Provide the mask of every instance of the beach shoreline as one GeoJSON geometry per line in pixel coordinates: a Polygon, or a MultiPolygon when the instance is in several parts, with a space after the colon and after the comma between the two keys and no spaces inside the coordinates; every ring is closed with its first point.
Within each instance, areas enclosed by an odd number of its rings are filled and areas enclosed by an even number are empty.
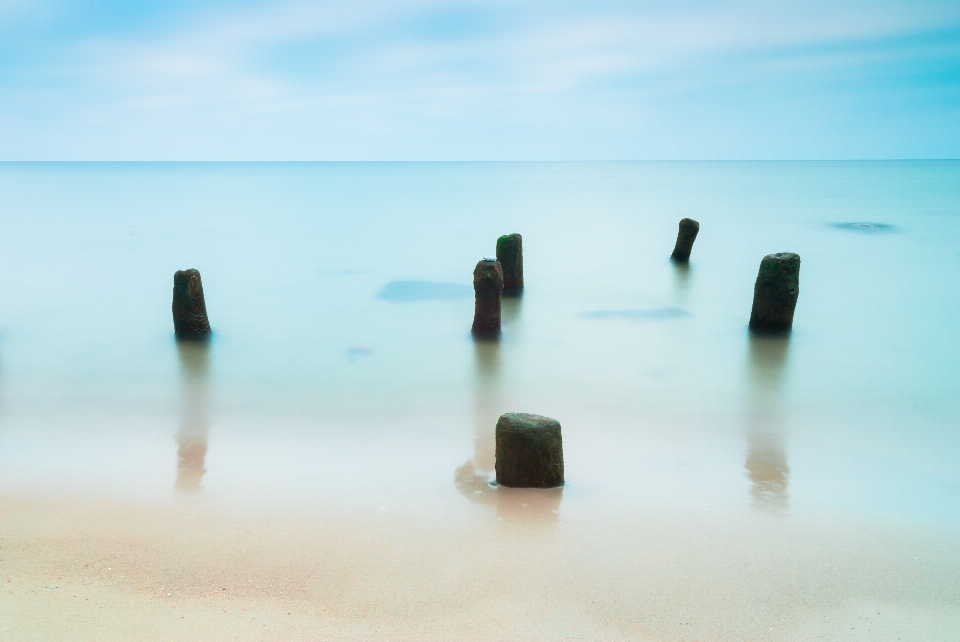
{"type": "Polygon", "coordinates": [[[478,512],[475,520],[421,521],[401,513],[251,514],[193,501],[154,503],[3,494],[0,498],[3,598],[0,608],[0,634],[7,639],[143,640],[314,639],[415,640],[419,639],[794,640],[839,637],[849,640],[947,640],[960,616],[960,540],[956,532],[918,525],[909,527],[856,518],[790,519],[747,512],[653,510],[596,521],[568,521],[549,510],[537,514],[478,512]]]}

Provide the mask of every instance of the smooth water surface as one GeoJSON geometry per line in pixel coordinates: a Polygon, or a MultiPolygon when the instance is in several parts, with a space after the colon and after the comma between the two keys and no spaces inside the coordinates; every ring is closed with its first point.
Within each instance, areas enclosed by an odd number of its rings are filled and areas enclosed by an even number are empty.
{"type": "Polygon", "coordinates": [[[960,162],[883,163],[295,164],[0,164],[0,492],[9,497],[203,504],[240,514],[311,515],[326,523],[348,516],[373,525],[386,514],[413,531],[436,523],[483,530],[485,524],[544,522],[546,539],[577,532],[582,549],[613,556],[653,513],[708,515],[732,524],[751,519],[762,528],[866,519],[881,525],[944,534],[954,569],[960,544],[960,336],[960,162]],[[493,486],[494,424],[503,412],[530,412],[554,417],[562,423],[567,486],[556,491],[518,493],[493,486]],[[522,297],[503,299],[503,339],[479,344],[471,340],[473,266],[494,251],[499,234],[522,233],[526,287],[522,297]],[[757,269],[764,254],[788,251],[801,255],[800,294],[791,336],[752,338],[746,329],[757,269]],[[199,268],[214,336],[209,346],[175,343],[170,309],[173,272],[199,268]],[[689,266],[668,261],[683,216],[701,223],[689,266]]]}

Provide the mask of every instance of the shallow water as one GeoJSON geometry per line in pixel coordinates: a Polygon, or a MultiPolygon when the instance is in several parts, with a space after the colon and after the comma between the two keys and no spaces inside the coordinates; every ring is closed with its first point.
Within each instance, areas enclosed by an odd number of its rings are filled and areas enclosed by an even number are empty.
{"type": "MultiPolygon", "coordinates": [[[[139,506],[218,511],[239,518],[350,520],[376,530],[385,518],[384,542],[421,529],[455,533],[519,527],[527,539],[502,540],[507,556],[539,540],[576,542],[602,586],[615,560],[657,529],[655,515],[670,514],[663,532],[696,531],[700,521],[786,530],[783,541],[803,540],[813,524],[847,529],[842,540],[857,548],[856,520],[939,539],[947,569],[959,570],[960,530],[960,339],[954,331],[960,311],[960,168],[958,162],[877,163],[291,164],[1,164],[0,186],[0,492],[10,501],[132,502],[139,506]],[[491,486],[495,419],[504,412],[531,412],[557,418],[562,425],[567,485],[562,490],[522,492],[491,486]],[[503,338],[494,344],[471,340],[471,273],[478,259],[493,254],[499,234],[524,234],[524,296],[503,300],[503,338]],[[757,268],[765,253],[795,251],[803,259],[794,332],[787,338],[752,338],[746,330],[757,268]],[[169,307],[174,270],[200,269],[214,337],[208,347],[175,343],[169,307]],[[701,222],[689,267],[668,261],[683,216],[701,222]]],[[[432,552],[400,547],[411,560],[454,550],[463,533],[432,539],[432,552]]],[[[864,554],[881,568],[893,549],[863,535],[864,554]]],[[[960,608],[958,600],[909,599],[940,615],[960,608]]],[[[957,589],[917,576],[918,590],[937,595],[957,589]]],[[[417,582],[426,594],[445,581],[427,568],[417,582]]],[[[645,589],[620,582],[608,591],[641,600],[645,589]]],[[[537,629],[526,614],[515,614],[520,638],[537,629]]],[[[557,560],[529,571],[545,582],[557,560]]],[[[581,597],[543,596],[551,605],[581,597]]]]}

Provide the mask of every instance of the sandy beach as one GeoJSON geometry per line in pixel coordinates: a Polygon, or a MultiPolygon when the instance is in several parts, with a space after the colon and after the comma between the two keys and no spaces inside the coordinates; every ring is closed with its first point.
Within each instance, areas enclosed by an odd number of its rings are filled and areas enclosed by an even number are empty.
{"type": "Polygon", "coordinates": [[[960,642],[960,0],[598,0],[584,1],[344,0],[0,0],[0,642],[960,642]]]}
{"type": "Polygon", "coordinates": [[[956,532],[888,526],[867,520],[785,520],[774,517],[657,511],[611,516],[601,522],[569,521],[545,507],[523,501],[509,510],[490,510],[465,523],[412,515],[394,510],[332,514],[322,518],[278,513],[241,516],[197,501],[173,502],[151,507],[123,502],[72,501],[39,497],[2,498],[0,510],[3,598],[0,602],[0,634],[4,639],[141,640],[493,640],[955,640],[960,619],[960,548],[956,532]]]}

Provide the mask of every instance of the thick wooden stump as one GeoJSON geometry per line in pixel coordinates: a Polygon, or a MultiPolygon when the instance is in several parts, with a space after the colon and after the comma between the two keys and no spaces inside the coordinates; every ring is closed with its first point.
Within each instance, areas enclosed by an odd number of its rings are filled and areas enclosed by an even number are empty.
{"type": "Polygon", "coordinates": [[[687,262],[699,230],[699,223],[693,219],[685,218],[679,222],[679,230],[675,248],[671,257],[674,261],[683,262],[687,262]]]}
{"type": "Polygon", "coordinates": [[[178,339],[189,340],[207,339],[211,331],[206,310],[200,274],[196,269],[189,269],[184,271],[176,271],[174,278],[173,299],[172,308],[175,332],[178,339]]]}
{"type": "Polygon", "coordinates": [[[496,248],[497,259],[501,264],[503,272],[503,293],[507,295],[517,294],[521,292],[524,286],[523,271],[522,236],[516,233],[508,235],[498,237],[496,248]]]}
{"type": "Polygon", "coordinates": [[[550,488],[564,485],[564,470],[561,431],[559,421],[538,415],[522,413],[508,413],[501,416],[496,425],[496,474],[498,484],[509,487],[524,488],[550,488]]]}
{"type": "Polygon", "coordinates": [[[754,332],[785,332],[791,330],[793,318],[799,292],[799,279],[800,257],[793,253],[778,253],[765,256],[761,263],[755,286],[753,306],[749,327],[754,332]]]}
{"type": "Polygon", "coordinates": [[[503,287],[503,276],[501,264],[497,260],[483,259],[477,265],[473,274],[473,279],[475,294],[475,315],[472,328],[473,336],[480,338],[494,338],[499,336],[501,327],[501,306],[503,287]]]}

